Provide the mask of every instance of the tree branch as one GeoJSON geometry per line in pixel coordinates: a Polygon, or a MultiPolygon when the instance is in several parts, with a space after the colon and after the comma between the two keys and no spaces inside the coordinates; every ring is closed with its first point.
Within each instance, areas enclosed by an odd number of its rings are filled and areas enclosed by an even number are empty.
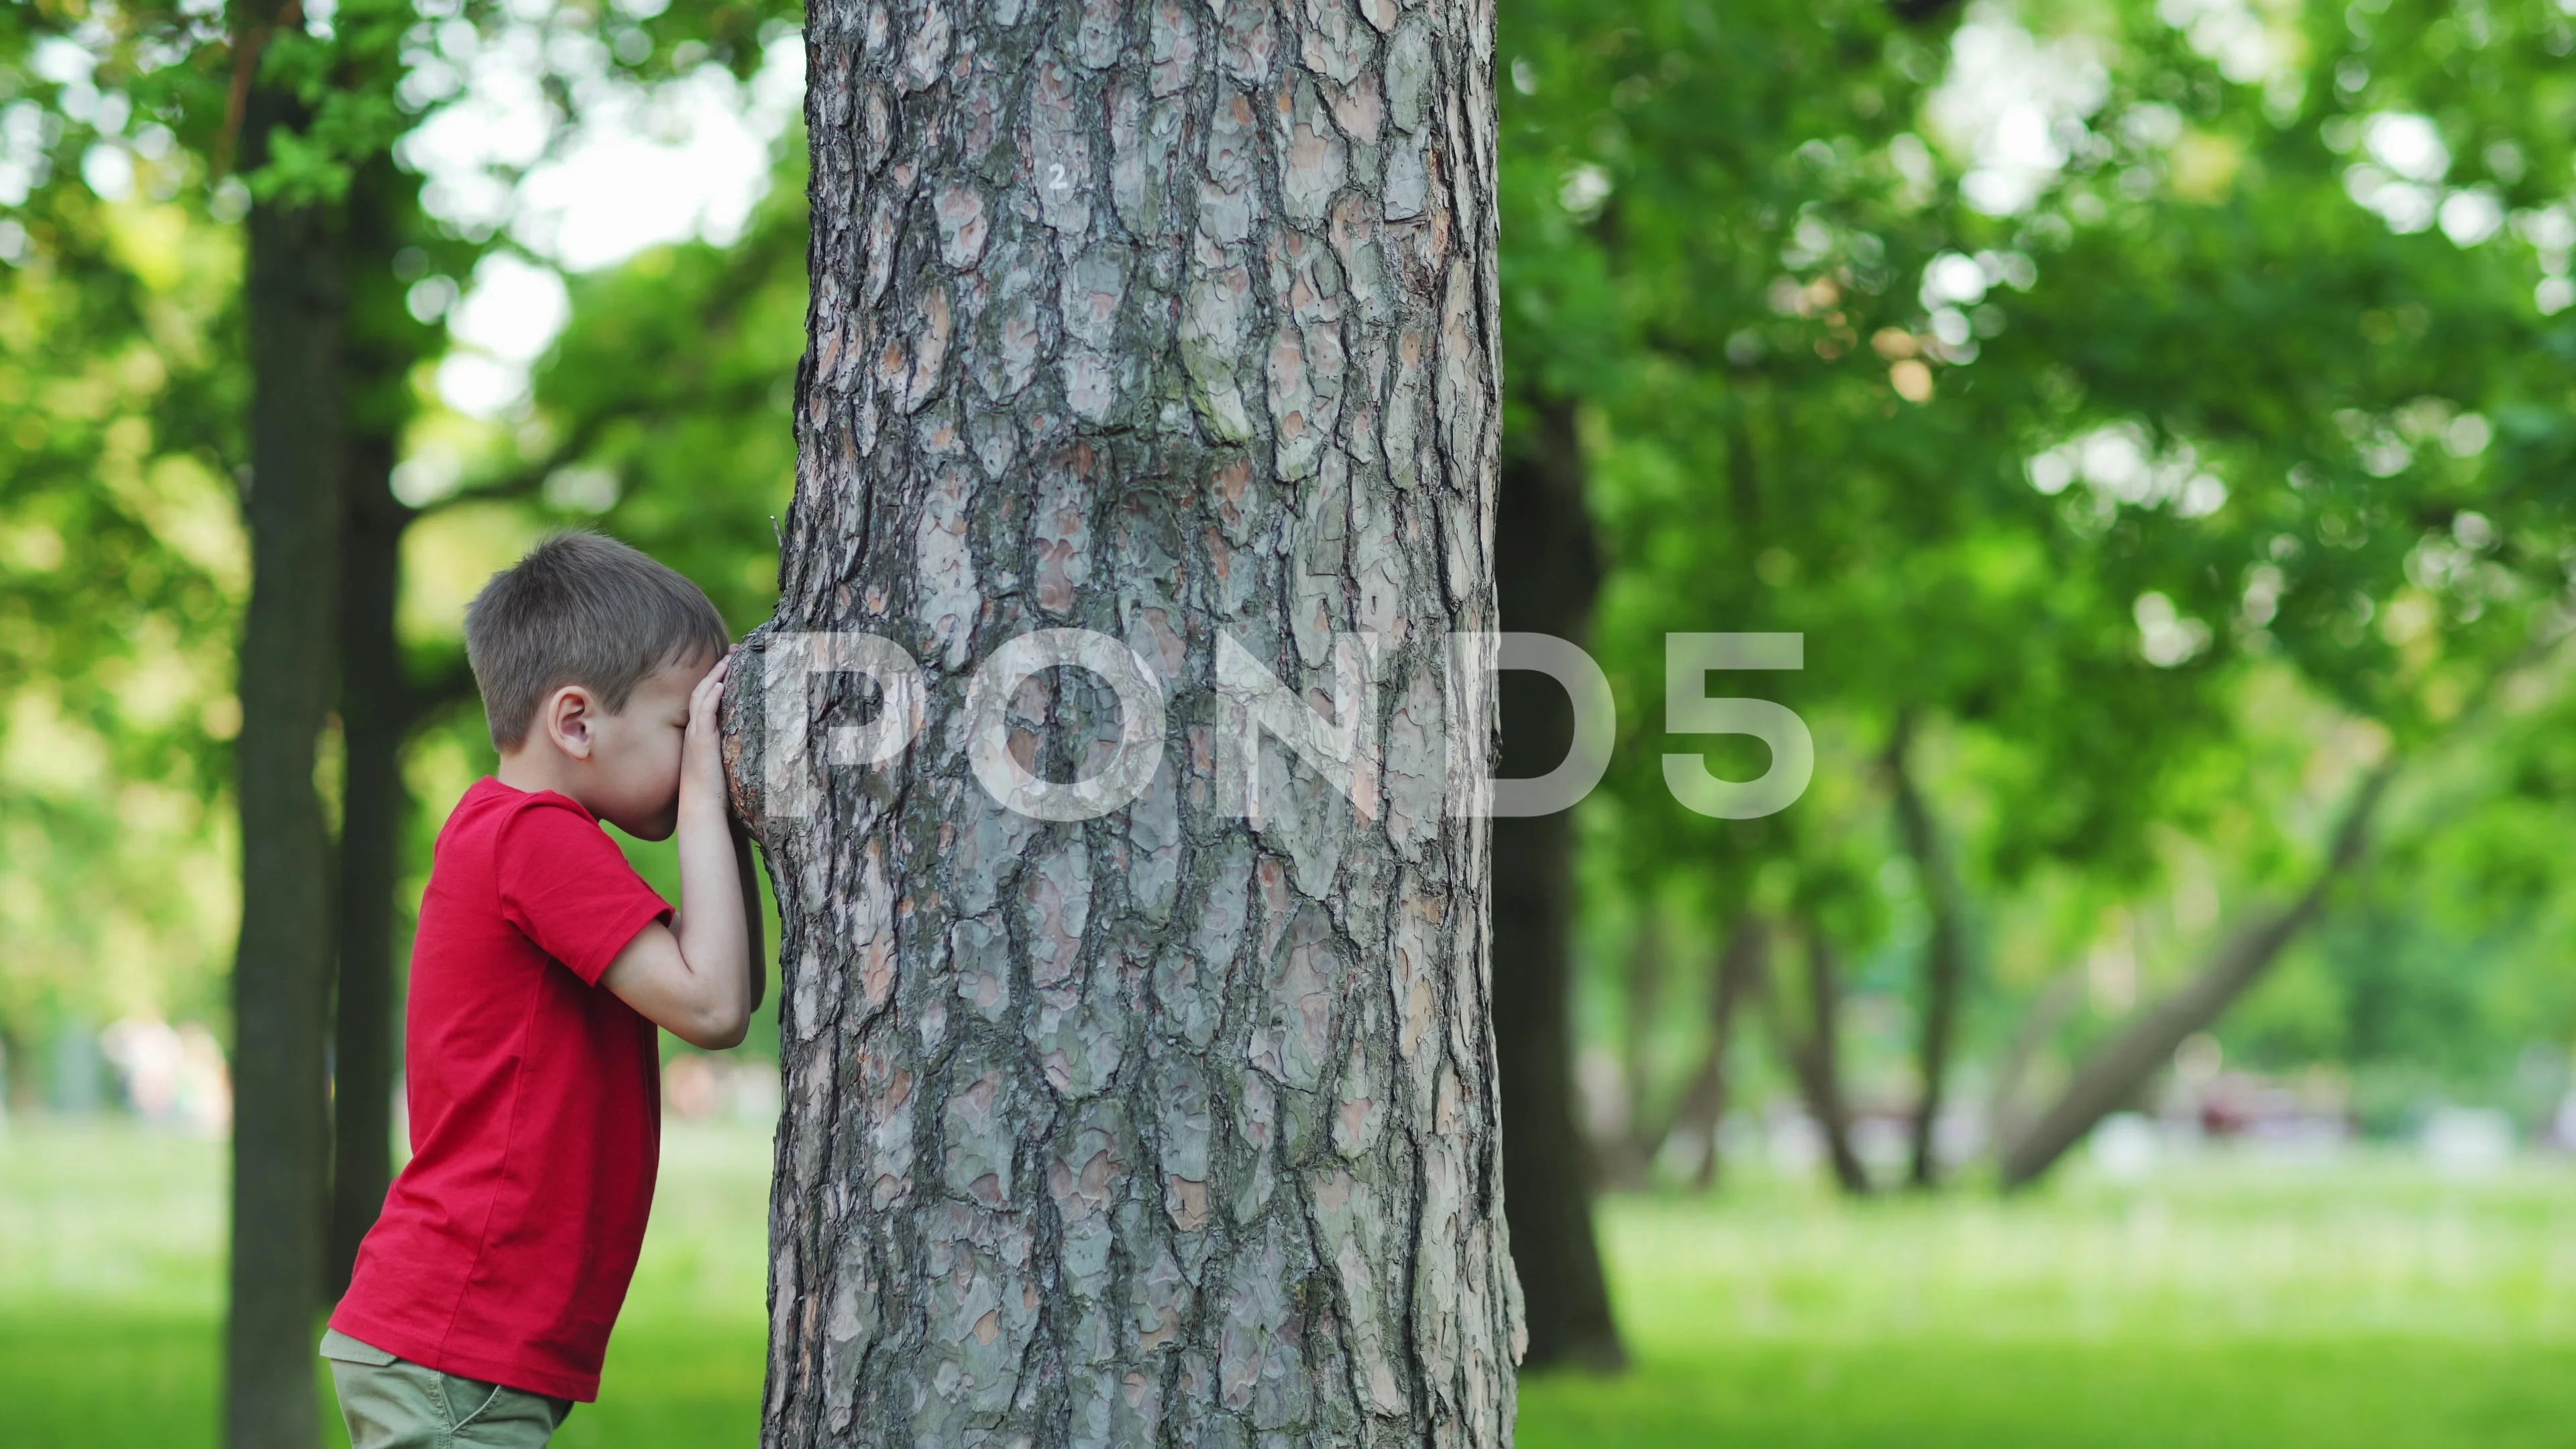
{"type": "Polygon", "coordinates": [[[1735,922],[1717,959],[1711,991],[1709,1044],[1703,1061],[1664,1120],[1663,1130],[1652,1139],[1658,1146],[1678,1131],[1709,1136],[1708,1149],[1695,1173],[1694,1186],[1703,1191],[1714,1184],[1719,1164],[1714,1136],[1727,1108],[1726,1059],[1744,1000],[1768,992],[1770,937],[1768,922],[1748,911],[1735,922]]]}
{"type": "Polygon", "coordinates": [[[1924,969],[1924,1005],[1918,1049],[1921,1088],[1913,1134],[1910,1179],[1914,1188],[1935,1187],[1938,1175],[1935,1137],[1956,1026],[1959,1000],[1969,969],[1962,893],[1928,804],[1914,779],[1909,760],[1916,720],[1911,708],[1899,712],[1885,758],[1900,833],[1931,908],[1931,924],[1924,969]]]}
{"type": "Polygon", "coordinates": [[[1848,1109],[1840,1080],[1837,1020],[1840,995],[1838,958],[1816,921],[1803,922],[1812,1031],[1802,1034],[1792,1025],[1776,992],[1770,996],[1772,1028],[1791,1064],[1822,1137],[1838,1185],[1850,1196],[1867,1196],[1873,1186],[1851,1143],[1848,1109]]]}
{"type": "Polygon", "coordinates": [[[2081,963],[2064,969],[2048,982],[2019,1024],[1996,1071],[1986,1107],[1991,1139],[1999,1150],[2020,1137],[2030,1124],[2016,1103],[2032,1062],[2083,999],[2087,978],[2086,968],[2081,963]]]}
{"type": "Polygon", "coordinates": [[[2350,801],[2327,856],[2304,891],[2289,905],[2261,911],[2226,939],[2196,976],[2146,1013],[2088,1061],[2046,1114],[2007,1149],[2002,1162],[2002,1182],[2007,1190],[2027,1186],[2050,1168],[2103,1118],[2127,1101],[2188,1037],[2209,1027],[2275,963],[2289,942],[2321,913],[2331,889],[2361,860],[2368,848],[2370,823],[2397,768],[2393,760],[2370,771],[2350,801]]]}

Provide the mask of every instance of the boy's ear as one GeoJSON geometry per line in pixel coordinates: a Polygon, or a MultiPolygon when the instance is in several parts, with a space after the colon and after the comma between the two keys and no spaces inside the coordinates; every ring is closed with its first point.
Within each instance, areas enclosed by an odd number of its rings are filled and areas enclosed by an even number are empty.
{"type": "Polygon", "coordinates": [[[597,700],[586,687],[576,684],[559,688],[547,697],[540,711],[538,726],[555,747],[572,759],[586,761],[591,758],[595,741],[592,725],[601,711],[597,700]]]}

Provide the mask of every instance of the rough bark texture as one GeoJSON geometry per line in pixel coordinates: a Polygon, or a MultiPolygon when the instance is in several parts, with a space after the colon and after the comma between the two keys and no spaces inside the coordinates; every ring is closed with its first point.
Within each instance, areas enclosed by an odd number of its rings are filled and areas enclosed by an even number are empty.
{"type": "MultiPolygon", "coordinates": [[[[782,657],[777,630],[863,630],[901,642],[928,675],[918,740],[889,766],[830,769],[809,815],[791,816],[768,789],[769,707],[743,670],[731,704],[738,798],[770,858],[782,908],[784,1109],[774,1203],[767,1445],[1507,1444],[1519,1308],[1504,1227],[1487,952],[1486,831],[1449,813],[1487,767],[1491,681],[1450,664],[1449,631],[1492,629],[1497,374],[1490,9],[1420,0],[958,6],[825,0],[808,13],[814,290],[780,612],[754,659],[782,657]],[[1064,626],[1123,639],[1167,692],[1163,760],[1140,799],[1094,821],[1046,822],[995,805],[970,774],[964,702],[974,663],[1014,636],[1064,626]],[[1260,825],[1226,814],[1216,794],[1218,631],[1324,713],[1358,706],[1336,688],[1333,633],[1374,633],[1376,767],[1359,771],[1357,807],[1273,743],[1262,748],[1260,825]]],[[[1053,670],[1013,697],[1013,750],[1051,780],[1091,773],[1117,736],[1119,711],[1092,674],[1053,670]]],[[[813,728],[861,717],[866,691],[847,675],[799,700],[813,728]]]]}
{"type": "Polygon", "coordinates": [[[2322,912],[2332,889],[2367,853],[2371,820],[2394,772],[2384,765],[2365,778],[2339,825],[2324,862],[2296,900],[2261,912],[2221,942],[2208,963],[2184,986],[2151,1008],[2087,1060],[2051,1107],[2009,1147],[2002,1159],[2002,1184],[2008,1189],[2023,1188],[2040,1177],[2104,1117],[2134,1097],[2190,1035],[2214,1025],[2229,1006],[2265,974],[2292,939],[2322,912]]]}
{"type": "Polygon", "coordinates": [[[1931,921],[1924,963],[1924,1000],[1917,1054],[1921,1079],[1920,1098],[1912,1129],[1910,1184],[1919,1190],[1934,1187],[1938,1180],[1937,1133],[1969,962],[1963,896],[1930,806],[1916,782],[1910,758],[1915,726],[1912,712],[1900,713],[1886,756],[1900,833],[1927,899],[1931,921]]]}
{"type": "MultiPolygon", "coordinates": [[[[1569,959],[1573,898],[1571,821],[1567,813],[1493,821],[1495,1031],[1499,1053],[1508,1207],[1516,1267],[1528,1307],[1530,1368],[1566,1361],[1613,1368],[1623,1361],[1589,1215],[1591,1158],[1575,1115],[1569,959]]],[[[1599,572],[1571,404],[1541,403],[1530,439],[1504,463],[1496,538],[1501,627],[1587,642],[1599,572]]],[[[1564,758],[1572,740],[1574,714],[1561,685],[1533,671],[1503,673],[1497,689],[1502,738],[1497,775],[1516,778],[1544,774],[1564,758]]]]}
{"type": "MultiPolygon", "coordinates": [[[[290,1449],[319,1442],[313,1352],[323,1290],[328,1132],[323,1042],[332,963],[331,856],[322,804],[315,790],[316,747],[332,698],[343,454],[337,373],[344,302],[334,216],[320,207],[255,203],[248,224],[252,474],[246,504],[255,578],[240,653],[237,783],[242,823],[243,915],[234,973],[234,1137],[225,1434],[234,1449],[290,1449]]],[[[268,128],[283,121],[291,99],[262,87],[251,92],[242,148],[245,170],[263,164],[268,128]]]]}

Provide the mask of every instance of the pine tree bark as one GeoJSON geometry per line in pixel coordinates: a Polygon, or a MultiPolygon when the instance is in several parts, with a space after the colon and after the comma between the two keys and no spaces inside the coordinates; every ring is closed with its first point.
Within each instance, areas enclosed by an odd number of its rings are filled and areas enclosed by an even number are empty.
{"type": "MultiPolygon", "coordinates": [[[[328,207],[262,200],[248,216],[248,311],[253,390],[247,518],[253,558],[252,594],[240,650],[237,779],[242,835],[243,918],[234,972],[234,1120],[224,1441],[235,1449],[290,1449],[319,1442],[313,1354],[323,1290],[328,1141],[324,1038],[333,949],[331,848],[315,780],[316,748],[332,699],[344,452],[337,377],[344,302],[335,214],[328,207]]],[[[245,171],[264,164],[270,128],[292,120],[293,97],[265,86],[250,92],[241,154],[245,171]]],[[[253,28],[276,21],[273,5],[251,18],[253,28]]]]}
{"type": "Polygon", "coordinates": [[[770,858],[782,908],[784,1107],[772,1220],[771,1346],[765,1445],[1508,1444],[1519,1317],[1504,1220],[1488,954],[1487,831],[1459,809],[1487,770],[1492,682],[1448,637],[1495,627],[1491,546],[1498,406],[1490,8],[1398,1],[961,7],[823,0],[808,12],[814,285],[780,607],[731,691],[736,798],[770,858]],[[1009,697],[1012,760],[1059,782],[1123,761],[1122,727],[1163,750],[1139,797],[1095,819],[1040,819],[996,804],[979,784],[969,680],[978,660],[1038,628],[1097,630],[1164,700],[1165,730],[1083,670],[1043,670],[1009,697]],[[1233,646],[1316,710],[1379,744],[1344,780],[1262,747],[1257,823],[1230,809],[1220,768],[1236,718],[1217,671],[1233,646]],[[788,668],[811,630],[882,635],[924,666],[913,746],[883,766],[826,766],[818,786],[796,751],[871,707],[858,679],[788,668]]]}
{"type": "MultiPolygon", "coordinates": [[[[1528,1305],[1530,1368],[1568,1362],[1613,1369],[1625,1361],[1596,1245],[1590,1210],[1591,1156],[1576,1118],[1569,958],[1573,908],[1572,831],[1568,813],[1493,821],[1495,1028],[1500,1057],[1503,1124],[1508,1144],[1505,1199],[1511,1216],[1514,1262],[1528,1305]]],[[[1536,427],[1503,467],[1496,539],[1500,613],[1505,630],[1544,633],[1586,644],[1600,569],[1584,500],[1582,463],[1571,403],[1546,399],[1533,405],[1536,427]]],[[[1503,673],[1497,690],[1502,731],[1498,774],[1515,778],[1544,774],[1565,758],[1573,737],[1573,705],[1557,682],[1530,670],[1503,673]]]]}

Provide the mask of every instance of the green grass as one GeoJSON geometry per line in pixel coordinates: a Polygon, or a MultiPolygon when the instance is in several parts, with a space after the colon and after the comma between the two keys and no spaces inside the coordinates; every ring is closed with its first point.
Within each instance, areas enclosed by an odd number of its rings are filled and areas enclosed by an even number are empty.
{"type": "MultiPolygon", "coordinates": [[[[215,1436],[225,1161],[222,1146],[111,1123],[70,1127],[19,1123],[0,1135],[0,1449],[211,1449],[215,1436]]],[[[639,1449],[756,1443],[764,1361],[764,1242],[769,1149],[765,1133],[674,1126],[667,1136],[654,1216],[635,1284],[605,1367],[600,1403],[580,1407],[553,1441],[566,1449],[639,1449]]],[[[331,1445],[345,1446],[317,1359],[331,1445]]]]}
{"type": "MultiPolygon", "coordinates": [[[[2082,1182],[2012,1204],[1977,1196],[1850,1205],[1784,1186],[1754,1184],[1717,1200],[1631,1197],[1605,1208],[1605,1242],[1636,1367],[1618,1378],[1547,1374],[1524,1384],[1521,1443],[1527,1446],[1905,1446],[2211,1446],[2215,1449],[2493,1449],[2576,1443],[2576,1174],[2550,1164],[2449,1184],[2393,1158],[2311,1168],[2217,1162],[2176,1169],[2143,1189],[2082,1182]]],[[[117,1125],[20,1124],[0,1136],[0,1443],[15,1449],[193,1449],[213,1443],[223,1160],[218,1146],[117,1125]]],[[[646,1256],[606,1369],[601,1403],[578,1410],[556,1442],[621,1449],[754,1443],[761,1379],[765,1141],[755,1132],[673,1126],[646,1256]]]]}
{"type": "Polygon", "coordinates": [[[1986,1446],[2243,1446],[2262,1449],[2562,1446],[2576,1441],[2576,1177],[2540,1164],[2473,1183],[2443,1183],[2409,1162],[2367,1159],[2328,1167],[2218,1162],[2178,1170],[2149,1188],[2122,1190],[2077,1181],[2046,1197],[2008,1203],[1972,1196],[1855,1205],[1759,1187],[1725,1202],[1625,1199],[1606,1210],[1606,1246],[1636,1368],[1615,1380],[1550,1374],[1523,1385],[1523,1445],[1986,1446]]]}

